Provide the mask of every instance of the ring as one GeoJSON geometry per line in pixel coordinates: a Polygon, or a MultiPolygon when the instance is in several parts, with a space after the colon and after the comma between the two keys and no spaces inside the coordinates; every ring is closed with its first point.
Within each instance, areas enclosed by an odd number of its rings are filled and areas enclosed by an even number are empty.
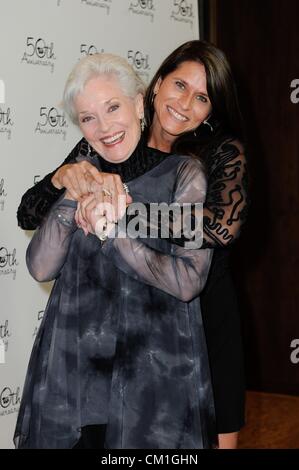
{"type": "Polygon", "coordinates": [[[99,236],[98,234],[98,238],[101,239],[99,240],[103,242],[107,240],[108,236],[108,234],[104,232],[102,232],[99,236]]]}
{"type": "Polygon", "coordinates": [[[107,228],[108,223],[106,217],[101,217],[97,222],[95,229],[95,233],[98,238],[103,242],[107,240],[108,237],[107,228]],[[99,226],[100,224],[100,228],[99,226]]]}
{"type": "Polygon", "coordinates": [[[126,193],[129,194],[129,189],[126,183],[123,183],[123,187],[126,193]]]}
{"type": "Polygon", "coordinates": [[[112,198],[113,195],[112,195],[111,191],[106,188],[102,188],[102,191],[104,195],[112,198]]]}

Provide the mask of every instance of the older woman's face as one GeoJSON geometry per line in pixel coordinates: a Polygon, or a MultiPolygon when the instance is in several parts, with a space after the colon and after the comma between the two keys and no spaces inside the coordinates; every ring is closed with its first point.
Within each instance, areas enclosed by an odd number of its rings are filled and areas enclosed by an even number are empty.
{"type": "Polygon", "coordinates": [[[74,103],[78,118],[80,128],[84,136],[91,146],[106,160],[113,163],[119,163],[128,159],[134,150],[140,138],[140,120],[143,115],[143,98],[141,94],[134,99],[125,96],[119,85],[116,76],[104,76],[93,78],[88,81],[83,90],[76,98],[74,103]]]}
{"type": "Polygon", "coordinates": [[[168,75],[162,80],[158,81],[154,90],[155,94],[154,106],[155,112],[153,125],[158,127],[162,136],[164,132],[170,137],[175,137],[187,132],[196,128],[208,117],[211,112],[211,105],[207,91],[206,74],[204,66],[198,62],[186,61],[179,65],[177,69],[168,75]]]}

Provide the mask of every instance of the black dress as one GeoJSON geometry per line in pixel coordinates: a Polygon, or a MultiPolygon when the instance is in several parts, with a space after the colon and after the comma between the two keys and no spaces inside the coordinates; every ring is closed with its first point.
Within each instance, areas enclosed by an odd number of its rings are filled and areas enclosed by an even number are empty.
{"type": "Polygon", "coordinates": [[[239,311],[237,297],[230,269],[230,253],[231,245],[239,235],[241,226],[246,220],[248,208],[248,181],[247,166],[243,148],[239,141],[226,138],[221,143],[205,156],[205,162],[208,179],[208,189],[205,203],[204,232],[204,240],[203,247],[215,247],[214,254],[206,286],[201,296],[202,313],[209,355],[215,403],[216,416],[218,433],[238,432],[245,422],[245,379],[242,340],[239,311]]]}
{"type": "MultiPolygon", "coordinates": [[[[110,238],[102,244],[95,235],[90,234],[86,237],[76,224],[74,218],[77,203],[61,197],[52,207],[40,228],[35,232],[27,251],[27,266],[37,280],[55,282],[31,356],[16,428],[15,441],[18,448],[73,448],[80,437],[82,427],[106,424],[105,446],[109,448],[190,449],[212,448],[216,442],[216,430],[212,388],[199,297],[207,279],[213,249],[186,249],[158,238],[133,239],[129,237],[110,238]]],[[[141,203],[201,203],[205,200],[206,184],[201,163],[191,157],[169,156],[155,150],[144,147],[141,143],[130,159],[117,166],[127,184],[134,201],[141,203]]],[[[102,159],[94,154],[88,158],[100,171],[107,169],[102,159]]]]}
{"type": "MultiPolygon", "coordinates": [[[[205,204],[204,231],[204,247],[215,249],[211,268],[206,286],[201,296],[203,321],[204,321],[213,385],[218,433],[225,433],[237,431],[244,425],[245,393],[245,386],[239,312],[235,290],[231,277],[229,263],[229,257],[230,247],[239,235],[241,227],[246,219],[248,203],[247,198],[247,167],[243,148],[239,142],[226,137],[205,156],[205,161],[208,183],[207,195],[205,204]]],[[[64,191],[58,190],[52,185],[51,179],[56,169],[23,195],[17,214],[19,226],[24,229],[32,230],[38,227],[54,203],[64,191]]],[[[73,162],[80,152],[87,154],[87,143],[83,138],[75,147],[63,164],[73,162]]],[[[171,239],[171,243],[180,243],[179,239],[171,239]]]]}

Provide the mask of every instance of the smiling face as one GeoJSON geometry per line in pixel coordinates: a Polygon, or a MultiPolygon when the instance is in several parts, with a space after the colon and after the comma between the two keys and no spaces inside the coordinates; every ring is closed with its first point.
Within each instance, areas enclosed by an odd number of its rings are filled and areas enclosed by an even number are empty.
{"type": "Polygon", "coordinates": [[[211,112],[211,105],[207,91],[206,74],[204,66],[198,62],[186,61],[179,65],[176,70],[167,75],[163,80],[159,79],[154,89],[155,97],[154,103],[153,132],[162,139],[173,142],[177,136],[197,128],[208,117],[211,112]]]}
{"type": "Polygon", "coordinates": [[[106,160],[113,163],[119,163],[128,159],[135,149],[140,138],[140,120],[143,116],[143,98],[140,93],[135,99],[126,96],[121,89],[116,77],[112,75],[103,75],[103,76],[92,78],[86,84],[82,92],[78,94],[74,101],[75,108],[78,118],[79,126],[84,136],[90,145],[106,160]]]}

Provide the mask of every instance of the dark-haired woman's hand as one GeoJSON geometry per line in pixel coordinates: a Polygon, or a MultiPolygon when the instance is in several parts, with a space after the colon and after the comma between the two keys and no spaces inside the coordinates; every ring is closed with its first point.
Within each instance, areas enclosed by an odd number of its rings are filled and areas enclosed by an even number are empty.
{"type": "Polygon", "coordinates": [[[86,161],[80,161],[82,162],[66,164],[59,168],[53,176],[51,180],[52,184],[58,189],[66,188],[73,199],[79,201],[83,197],[90,193],[90,185],[94,182],[102,185],[104,181],[100,173],[95,166],[86,161]]]}

